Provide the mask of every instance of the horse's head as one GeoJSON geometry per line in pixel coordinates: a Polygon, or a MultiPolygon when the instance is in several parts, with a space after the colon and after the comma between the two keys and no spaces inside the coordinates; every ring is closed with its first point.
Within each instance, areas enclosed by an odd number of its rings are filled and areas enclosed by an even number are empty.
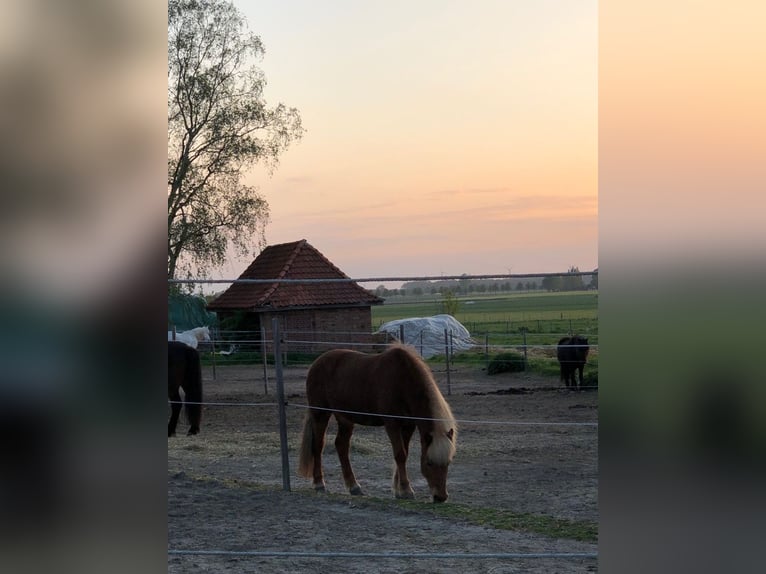
{"type": "Polygon", "coordinates": [[[445,432],[442,428],[427,432],[422,436],[421,459],[421,471],[428,483],[434,502],[443,502],[447,500],[448,496],[446,483],[449,465],[455,453],[455,429],[451,428],[445,432]]]}

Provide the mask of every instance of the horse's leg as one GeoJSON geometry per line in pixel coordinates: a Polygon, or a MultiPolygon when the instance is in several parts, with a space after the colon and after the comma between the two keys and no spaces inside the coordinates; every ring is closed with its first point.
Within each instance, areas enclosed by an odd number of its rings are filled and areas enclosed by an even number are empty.
{"type": "Polygon", "coordinates": [[[579,379],[579,390],[582,390],[583,386],[583,373],[584,367],[583,363],[578,365],[579,379]]]}
{"type": "MultiPolygon", "coordinates": [[[[404,498],[410,498],[414,497],[414,492],[411,487],[407,478],[405,468],[405,474],[403,482],[400,478],[398,463],[395,467],[392,486],[395,494],[402,493],[404,498]]],[[[404,426],[401,430],[402,439],[406,461],[409,451],[409,443],[416,427],[414,426],[404,426]]]]}
{"type": "Polygon", "coordinates": [[[179,390],[176,388],[171,393],[169,390],[169,398],[171,402],[171,416],[168,425],[168,437],[175,436],[176,429],[181,410],[182,410],[181,397],[179,390]]]}
{"type": "Polygon", "coordinates": [[[406,467],[409,440],[414,432],[414,428],[410,429],[410,427],[403,428],[398,422],[392,421],[384,425],[392,446],[396,467],[393,480],[393,490],[396,498],[413,499],[415,496],[408,477],[406,467]]]}
{"type": "Polygon", "coordinates": [[[313,486],[316,492],[326,492],[326,486],[323,478],[322,455],[325,443],[325,435],[331,414],[323,410],[323,412],[312,412],[311,415],[313,427],[313,440],[312,447],[314,463],[313,470],[313,486]]]}
{"type": "Polygon", "coordinates": [[[362,495],[364,494],[356,479],[350,463],[350,442],[354,427],[354,423],[336,416],[338,424],[338,432],[335,441],[335,445],[341,466],[344,482],[351,495],[362,495]]]}

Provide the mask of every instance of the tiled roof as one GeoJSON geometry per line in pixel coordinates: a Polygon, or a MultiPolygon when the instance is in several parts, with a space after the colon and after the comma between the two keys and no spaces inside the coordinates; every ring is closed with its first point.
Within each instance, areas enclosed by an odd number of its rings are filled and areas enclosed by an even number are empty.
{"type": "MultiPolygon", "coordinates": [[[[296,284],[273,282],[274,283],[234,284],[208,305],[209,310],[260,310],[264,308],[283,309],[298,307],[309,307],[346,305],[351,306],[380,304],[384,301],[354,282],[296,284]]],[[[242,279],[297,279],[344,278],[348,277],[315,248],[305,240],[270,246],[265,249],[238,278],[242,279]]]]}

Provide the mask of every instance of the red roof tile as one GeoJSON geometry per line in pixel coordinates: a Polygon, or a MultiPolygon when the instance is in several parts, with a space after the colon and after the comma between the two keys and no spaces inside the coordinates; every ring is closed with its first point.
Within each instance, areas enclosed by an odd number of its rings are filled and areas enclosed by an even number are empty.
{"type": "MultiPolygon", "coordinates": [[[[334,306],[343,305],[353,306],[381,304],[383,300],[354,282],[292,284],[273,282],[274,283],[234,284],[208,305],[209,310],[259,310],[264,308],[281,309],[300,307],[334,306]]],[[[241,279],[294,279],[349,278],[344,273],[305,240],[269,246],[261,253],[239,277],[241,279]]]]}

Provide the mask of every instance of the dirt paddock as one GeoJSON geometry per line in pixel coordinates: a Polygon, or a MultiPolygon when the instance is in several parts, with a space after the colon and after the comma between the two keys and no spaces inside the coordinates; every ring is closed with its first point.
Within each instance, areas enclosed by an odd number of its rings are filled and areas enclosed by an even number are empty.
{"type": "MultiPolygon", "coordinates": [[[[205,406],[200,436],[187,437],[184,417],[179,423],[178,436],[168,439],[168,546],[170,550],[243,551],[284,555],[169,554],[168,572],[333,572],[337,573],[438,572],[595,572],[597,565],[594,558],[555,557],[529,558],[487,556],[514,553],[596,553],[597,544],[473,524],[464,519],[438,516],[397,504],[391,496],[392,456],[389,442],[382,428],[356,426],[350,459],[366,497],[352,497],[346,493],[332,443],[336,426],[331,422],[324,459],[325,475],[329,494],[314,494],[309,481],[297,475],[297,451],[306,402],[304,387],[306,368],[285,368],[284,375],[288,403],[287,416],[291,492],[284,492],[274,373],[269,371],[268,394],[264,392],[263,367],[217,367],[215,379],[211,368],[204,369],[205,402],[235,403],[239,406],[205,406]],[[339,553],[415,553],[424,557],[343,557],[339,553]],[[481,557],[446,557],[441,554],[469,554],[481,557]],[[305,553],[327,553],[323,556],[301,556],[305,553]]],[[[597,392],[574,392],[561,388],[557,379],[517,373],[488,376],[479,369],[465,368],[451,374],[451,394],[447,395],[446,373],[435,371],[435,376],[459,423],[458,449],[448,477],[449,504],[475,509],[492,509],[577,521],[598,521],[597,428],[593,426],[513,424],[525,422],[566,423],[597,423],[597,392]]],[[[418,501],[429,500],[426,483],[419,471],[419,441],[414,436],[408,466],[418,501]]]]}

